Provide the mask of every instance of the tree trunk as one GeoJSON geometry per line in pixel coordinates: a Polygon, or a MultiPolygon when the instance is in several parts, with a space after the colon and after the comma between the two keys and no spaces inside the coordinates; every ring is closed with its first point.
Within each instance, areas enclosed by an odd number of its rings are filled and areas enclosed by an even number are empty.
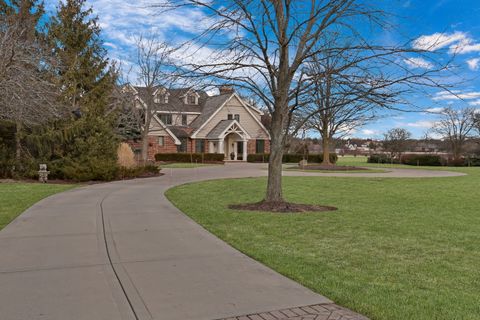
{"type": "Polygon", "coordinates": [[[323,156],[322,165],[329,165],[333,164],[330,162],[329,141],[329,138],[323,138],[322,141],[323,152],[323,156]]]}
{"type": "Polygon", "coordinates": [[[148,136],[148,132],[144,132],[143,134],[142,132],[141,150],[141,161],[144,163],[146,163],[148,159],[148,149],[149,145],[148,136]]]}
{"type": "Polygon", "coordinates": [[[284,115],[279,109],[278,111],[272,114],[272,119],[270,131],[271,137],[270,153],[268,171],[268,179],[266,196],[264,200],[266,202],[283,202],[282,183],[282,161],[284,149],[285,132],[284,115]]]}
{"type": "Polygon", "coordinates": [[[283,202],[282,185],[282,169],[283,147],[282,140],[275,136],[272,136],[270,153],[268,171],[268,175],[267,190],[265,200],[267,202],[283,202]]]}
{"type": "Polygon", "coordinates": [[[15,142],[15,159],[18,166],[21,160],[21,136],[22,126],[21,122],[17,121],[16,122],[15,142]]]}

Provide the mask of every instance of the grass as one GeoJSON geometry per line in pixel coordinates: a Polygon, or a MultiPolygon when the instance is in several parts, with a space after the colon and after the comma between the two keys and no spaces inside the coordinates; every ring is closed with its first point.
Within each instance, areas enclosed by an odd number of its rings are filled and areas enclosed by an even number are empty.
{"type": "Polygon", "coordinates": [[[193,163],[168,163],[170,164],[166,164],[159,166],[162,168],[176,168],[174,169],[181,168],[194,168],[201,167],[219,165],[217,164],[211,164],[193,163]]]}
{"type": "MultiPolygon", "coordinates": [[[[401,178],[291,177],[284,177],[284,192],[287,200],[294,202],[337,206],[340,210],[333,212],[298,214],[279,214],[235,211],[227,208],[228,204],[260,201],[264,193],[266,182],[265,178],[255,178],[209,181],[179,186],[167,191],[167,196],[179,208],[209,230],[235,247],[281,273],[349,308],[375,319],[480,319],[480,307],[480,168],[449,168],[449,170],[466,172],[468,176],[441,178],[401,178]]],[[[348,159],[349,164],[357,159],[348,159]]]]}
{"type": "Polygon", "coordinates": [[[0,230],[3,228],[20,214],[32,205],[42,199],[53,194],[73,188],[73,185],[57,184],[22,183],[0,183],[0,230]]]}

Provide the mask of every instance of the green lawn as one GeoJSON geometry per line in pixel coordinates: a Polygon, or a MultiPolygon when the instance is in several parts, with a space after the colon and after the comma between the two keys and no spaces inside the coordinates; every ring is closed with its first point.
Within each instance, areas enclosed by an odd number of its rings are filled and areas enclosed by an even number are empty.
{"type": "Polygon", "coordinates": [[[340,210],[333,212],[298,214],[278,214],[235,211],[227,208],[229,204],[259,201],[263,197],[266,182],[264,178],[209,181],[176,187],[168,191],[167,195],[175,205],[209,230],[235,247],[281,273],[330,298],[338,303],[375,319],[480,319],[480,168],[449,169],[469,173],[460,177],[418,179],[322,177],[284,177],[284,190],[288,201],[336,206],[340,210]]]}
{"type": "Polygon", "coordinates": [[[50,195],[73,188],[73,185],[46,184],[32,183],[0,183],[0,230],[3,228],[21,213],[29,207],[40,200],[50,195]]]}

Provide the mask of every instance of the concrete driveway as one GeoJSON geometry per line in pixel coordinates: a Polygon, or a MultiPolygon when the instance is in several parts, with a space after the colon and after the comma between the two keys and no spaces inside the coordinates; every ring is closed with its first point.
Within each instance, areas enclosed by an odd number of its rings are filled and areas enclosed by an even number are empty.
{"type": "MultiPolygon", "coordinates": [[[[206,167],[194,169],[167,169],[163,177],[100,184],[80,188],[52,196],[37,203],[0,232],[0,320],[31,320],[35,319],[64,320],[164,319],[168,320],[207,319],[326,319],[333,316],[337,319],[366,319],[361,316],[338,306],[326,298],[277,273],[239,252],[209,233],[178,210],[164,196],[164,191],[175,185],[208,179],[261,176],[266,174],[261,165],[241,164],[228,164],[224,166],[206,167]]],[[[312,175],[288,171],[287,175],[312,175]]],[[[420,171],[415,170],[415,177],[419,176],[420,171]]]]}

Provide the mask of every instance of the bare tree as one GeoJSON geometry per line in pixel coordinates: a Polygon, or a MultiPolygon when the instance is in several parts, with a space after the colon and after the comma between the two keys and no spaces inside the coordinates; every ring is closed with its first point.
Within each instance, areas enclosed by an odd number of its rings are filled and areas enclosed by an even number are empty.
{"type": "Polygon", "coordinates": [[[473,131],[475,128],[475,109],[470,107],[458,109],[455,109],[451,107],[447,107],[440,111],[441,119],[437,121],[432,129],[432,131],[439,135],[448,141],[451,152],[455,161],[461,158],[463,154],[465,142],[472,136],[473,131]]]}
{"type": "Polygon", "coordinates": [[[322,138],[323,160],[323,165],[331,165],[330,158],[330,142],[335,136],[341,138],[349,133],[354,129],[376,119],[376,113],[378,109],[387,108],[397,102],[399,93],[392,87],[393,81],[380,74],[374,74],[370,71],[375,65],[375,55],[371,57],[345,56],[348,50],[344,50],[344,53],[332,55],[322,52],[322,56],[314,56],[312,60],[308,65],[308,72],[312,86],[308,93],[311,100],[303,110],[306,127],[317,131],[322,138]]]}
{"type": "Polygon", "coordinates": [[[411,133],[407,130],[402,128],[392,128],[388,132],[384,134],[383,148],[390,153],[391,159],[396,158],[400,160],[402,154],[407,150],[408,146],[408,141],[411,137],[411,133]]]}
{"type": "Polygon", "coordinates": [[[27,37],[28,28],[17,22],[13,22],[1,17],[0,22],[0,118],[14,122],[16,126],[16,159],[19,160],[21,156],[21,133],[24,126],[35,126],[46,122],[62,115],[62,108],[56,102],[57,91],[51,80],[51,75],[49,67],[53,63],[46,52],[46,49],[38,39],[27,37]]]}
{"type": "MultiPolygon", "coordinates": [[[[242,0],[213,1],[207,0],[158,0],[155,6],[166,11],[175,10],[193,9],[208,15],[202,22],[200,35],[179,47],[184,50],[183,76],[214,78],[237,86],[256,95],[264,104],[268,110],[271,120],[270,132],[271,138],[271,146],[269,162],[267,190],[264,201],[273,204],[283,203],[282,188],[282,157],[293,114],[306,102],[302,99],[309,86],[304,71],[305,63],[313,56],[325,49],[325,37],[328,32],[358,34],[354,26],[363,22],[384,25],[384,12],[370,6],[363,1],[347,0],[300,0],[296,1],[242,0]],[[202,59],[200,52],[208,58],[202,59]]],[[[361,49],[375,51],[376,47],[363,44],[361,49]]],[[[387,51],[405,52],[414,50],[407,50],[390,47],[387,51]]],[[[397,65],[403,59],[391,59],[392,65],[397,65]]]]}
{"type": "Polygon", "coordinates": [[[147,161],[148,153],[148,138],[153,117],[166,102],[166,89],[172,84],[171,79],[166,72],[170,65],[170,57],[172,50],[164,43],[157,40],[155,36],[147,38],[139,37],[136,41],[136,61],[135,70],[139,86],[138,90],[144,90],[140,100],[134,101],[132,97],[135,93],[127,91],[122,92],[125,94],[130,94],[130,99],[127,100],[123,99],[126,103],[122,112],[124,129],[129,130],[138,131],[141,139],[141,158],[143,162],[147,161]]]}

